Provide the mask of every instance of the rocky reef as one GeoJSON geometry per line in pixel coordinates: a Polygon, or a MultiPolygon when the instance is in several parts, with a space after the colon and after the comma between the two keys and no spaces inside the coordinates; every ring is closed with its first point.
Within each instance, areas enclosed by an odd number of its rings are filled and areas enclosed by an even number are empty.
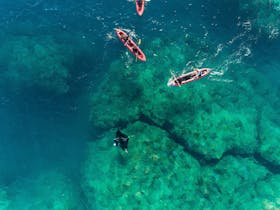
{"type": "MultiPolygon", "coordinates": [[[[174,47],[172,42],[170,47],[165,43],[166,48],[164,48],[160,51],[160,55],[152,56],[148,64],[140,64],[136,63],[132,64],[128,67],[119,61],[114,62],[111,66],[110,73],[106,79],[101,83],[99,91],[92,96],[92,108],[91,121],[94,126],[103,129],[121,126],[126,126],[128,123],[139,120],[146,123],[157,126],[165,130],[176,139],[176,141],[186,149],[193,151],[202,155],[207,159],[220,159],[224,153],[228,152],[236,154],[253,154],[263,147],[261,139],[263,139],[262,128],[264,123],[270,119],[264,119],[262,115],[264,109],[273,109],[272,105],[268,104],[264,107],[262,103],[263,94],[266,94],[272,104],[275,104],[275,91],[268,91],[268,81],[263,79],[257,69],[238,64],[231,67],[232,72],[244,69],[238,74],[228,72],[228,77],[230,77],[232,82],[222,82],[217,81],[219,78],[212,75],[199,81],[187,85],[180,88],[170,88],[166,86],[167,81],[170,76],[168,68],[170,62],[174,63],[174,67],[182,66],[185,61],[185,57],[176,57],[177,61],[171,56],[176,54],[192,55],[192,50],[187,50],[187,46],[179,48],[174,47]],[[162,65],[162,69],[154,68],[159,61],[162,65]]],[[[151,45],[155,47],[162,41],[156,39],[151,45]]],[[[147,54],[154,54],[152,51],[147,54]]]]}
{"type": "Polygon", "coordinates": [[[244,14],[244,17],[247,17],[249,22],[251,23],[251,27],[255,29],[256,30],[260,30],[264,32],[268,37],[270,39],[275,39],[279,36],[280,24],[279,14],[280,10],[280,2],[277,0],[266,0],[268,1],[253,0],[247,1],[249,0],[243,0],[239,2],[241,12],[244,14]]]}
{"type": "Polygon", "coordinates": [[[107,78],[101,82],[98,91],[92,94],[92,105],[91,122],[94,127],[104,131],[103,136],[90,144],[88,161],[85,165],[85,178],[84,187],[90,200],[94,200],[93,205],[100,209],[108,208],[123,209],[128,205],[136,208],[140,206],[151,206],[155,209],[165,208],[172,209],[182,207],[198,209],[250,209],[252,205],[258,209],[275,209],[279,207],[279,192],[273,184],[280,177],[273,172],[278,171],[280,167],[278,146],[279,122],[277,87],[271,89],[268,78],[262,76],[258,69],[238,62],[229,64],[226,71],[214,69],[220,65],[214,58],[215,47],[206,41],[199,41],[191,36],[187,36],[183,39],[176,41],[178,46],[168,40],[154,39],[147,53],[150,62],[126,64],[121,60],[113,61],[107,78]],[[170,76],[169,67],[173,66],[177,74],[184,66],[188,68],[204,66],[213,67],[212,74],[208,77],[181,87],[167,87],[166,83],[170,76]],[[133,136],[129,144],[129,155],[110,147],[114,136],[112,128],[123,127],[125,132],[133,136]],[[195,53],[194,47],[200,49],[199,53],[195,53]],[[192,61],[185,65],[187,59],[192,61]],[[109,162],[104,163],[103,157],[109,162]],[[266,192],[274,193],[269,196],[266,192]],[[205,61],[205,57],[212,58],[205,61]],[[262,98],[266,97],[266,104],[262,98]],[[218,75],[223,75],[223,80],[218,75]],[[105,202],[109,199],[111,203],[105,202]]]}
{"type": "Polygon", "coordinates": [[[140,122],[128,124],[123,131],[130,134],[129,153],[125,153],[118,148],[112,146],[112,139],[114,136],[114,130],[107,131],[102,137],[89,143],[88,157],[83,172],[84,176],[83,188],[92,209],[124,209],[128,208],[155,209],[174,209],[182,207],[196,209],[251,209],[252,206],[257,209],[276,209],[280,207],[279,198],[280,194],[279,187],[280,175],[274,175],[262,165],[258,164],[254,158],[245,158],[237,156],[226,155],[216,164],[202,165],[171,138],[167,132],[157,127],[140,122]]]}
{"type": "Polygon", "coordinates": [[[49,37],[40,38],[24,36],[18,37],[10,37],[9,40],[4,43],[0,51],[0,57],[2,61],[1,83],[8,83],[11,87],[16,88],[32,87],[39,88],[59,94],[63,94],[67,92],[69,88],[67,81],[69,75],[69,71],[66,64],[67,62],[67,55],[64,54],[63,46],[61,46],[56,43],[49,37]]]}
{"type": "Polygon", "coordinates": [[[197,197],[194,193],[188,195],[188,192],[195,191],[200,167],[198,162],[188,154],[184,152],[183,147],[179,146],[170,139],[165,131],[157,127],[140,122],[136,122],[128,125],[124,131],[131,134],[128,154],[124,153],[117,148],[112,147],[112,139],[114,132],[105,133],[103,138],[97,139],[89,145],[88,160],[85,165],[84,174],[85,174],[84,185],[85,191],[94,209],[125,209],[127,205],[130,208],[139,208],[141,205],[145,210],[149,205],[155,209],[164,208],[170,209],[171,208],[180,207],[181,201],[176,199],[179,196],[184,198],[185,206],[190,206],[196,201],[197,197]]]}

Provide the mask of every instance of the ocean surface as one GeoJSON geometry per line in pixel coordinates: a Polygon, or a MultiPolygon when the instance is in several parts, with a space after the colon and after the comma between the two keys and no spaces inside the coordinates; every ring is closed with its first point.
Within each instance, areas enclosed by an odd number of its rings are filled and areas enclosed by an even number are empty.
{"type": "MultiPolygon", "coordinates": [[[[278,182],[280,174],[280,114],[279,110],[280,98],[280,2],[276,0],[259,1],[255,0],[203,0],[180,0],[146,1],[143,17],[137,15],[134,1],[90,0],[0,0],[0,209],[19,210],[62,209],[190,209],[280,209],[280,186],[278,182]],[[181,185],[189,186],[179,178],[163,179],[157,184],[148,185],[144,180],[125,182],[132,173],[127,168],[137,168],[132,161],[136,140],[130,140],[129,146],[133,148],[128,157],[120,148],[112,148],[115,129],[119,127],[127,132],[133,131],[137,139],[137,126],[133,122],[140,122],[150,126],[145,138],[154,135],[167,136],[174,148],[183,147],[178,154],[186,155],[199,165],[196,172],[184,175],[196,177],[203,175],[213,177],[206,181],[198,181],[181,192],[177,192],[181,185]],[[208,66],[211,70],[210,76],[180,88],[166,86],[171,68],[177,74],[208,66]],[[147,56],[146,64],[137,61],[121,43],[114,32],[117,27],[129,33],[136,43],[141,40],[140,47],[147,56]],[[197,128],[214,142],[212,151],[205,151],[202,136],[198,142],[192,142],[188,133],[197,128]],[[219,170],[225,170],[222,187],[212,191],[203,187],[213,184],[214,174],[219,170]],[[234,130],[230,137],[219,133],[227,131],[220,126],[229,122],[239,128],[237,136],[234,130]],[[263,174],[256,177],[239,178],[247,183],[234,181],[233,175],[238,173],[263,174]],[[250,201],[241,201],[242,189],[252,189],[250,201]],[[208,128],[202,126],[203,119],[197,110],[205,111],[208,116],[204,123],[213,122],[208,128]],[[144,73],[153,72],[155,83],[147,85],[144,73]],[[131,185],[138,189],[142,182],[147,191],[130,189],[131,185]],[[128,111],[124,110],[130,105],[140,110],[128,111]],[[124,184],[120,186],[116,177],[123,177],[124,184]],[[267,183],[266,194],[258,193],[267,183]],[[137,83],[136,94],[130,97],[130,90],[134,90],[137,83]],[[115,101],[124,101],[129,98],[125,105],[120,105],[115,101]],[[244,172],[240,168],[247,165],[250,171],[244,172]],[[223,113],[223,121],[219,121],[220,115],[213,110],[223,113]],[[196,194],[192,201],[186,198],[191,194],[196,194]],[[167,120],[176,115],[180,120],[167,120]],[[249,152],[245,149],[256,143],[249,152]],[[257,126],[251,128],[251,123],[257,126]],[[114,114],[119,111],[123,114],[114,114]]],[[[185,164],[180,160],[176,166],[149,173],[153,166],[137,174],[147,177],[161,177],[171,171],[174,175],[184,174],[185,164]]],[[[151,160],[156,162],[161,155],[168,154],[166,159],[162,159],[160,165],[168,165],[169,147],[160,145],[152,149],[155,153],[151,160]]],[[[139,158],[139,168],[149,166],[149,161],[144,162],[139,158]]]]}

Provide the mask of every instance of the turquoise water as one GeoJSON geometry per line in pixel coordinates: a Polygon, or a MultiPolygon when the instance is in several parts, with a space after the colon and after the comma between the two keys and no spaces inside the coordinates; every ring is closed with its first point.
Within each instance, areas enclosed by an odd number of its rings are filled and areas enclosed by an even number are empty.
{"type": "Polygon", "coordinates": [[[182,1],[176,0],[146,1],[143,17],[137,16],[134,1],[96,1],[18,0],[14,1],[0,0],[0,183],[0,209],[22,210],[55,209],[59,210],[92,209],[280,209],[280,203],[280,126],[279,98],[280,94],[279,72],[280,38],[280,1],[274,0],[260,2],[256,0],[228,1],[182,1]],[[176,75],[207,66],[213,70],[208,77],[180,87],[166,87],[172,69],[176,75]],[[130,34],[135,41],[141,40],[141,48],[148,59],[145,63],[136,60],[119,41],[114,32],[114,28],[121,28],[130,34]],[[127,154],[120,149],[112,146],[117,127],[130,136],[127,154]]]}

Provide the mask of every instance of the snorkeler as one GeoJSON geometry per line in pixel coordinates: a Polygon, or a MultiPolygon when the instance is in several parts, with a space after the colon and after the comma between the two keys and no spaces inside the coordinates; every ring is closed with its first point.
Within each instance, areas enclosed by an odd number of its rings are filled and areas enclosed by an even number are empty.
{"type": "Polygon", "coordinates": [[[124,150],[127,154],[128,152],[128,145],[129,137],[125,134],[124,134],[118,129],[116,133],[116,138],[114,140],[114,144],[112,145],[117,146],[119,145],[123,151],[124,150]]]}

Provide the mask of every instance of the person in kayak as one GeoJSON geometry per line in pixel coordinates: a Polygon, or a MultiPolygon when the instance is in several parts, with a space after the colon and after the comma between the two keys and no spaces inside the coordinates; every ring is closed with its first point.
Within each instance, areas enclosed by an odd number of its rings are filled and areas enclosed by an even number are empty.
{"type": "Polygon", "coordinates": [[[199,70],[198,76],[201,77],[202,76],[202,72],[200,71],[199,70]]]}
{"type": "Polygon", "coordinates": [[[136,55],[138,55],[138,51],[137,47],[134,46],[132,49],[133,53],[136,55]]]}
{"type": "Polygon", "coordinates": [[[114,144],[112,145],[116,146],[120,146],[122,150],[124,150],[127,154],[128,152],[128,145],[129,137],[125,134],[123,133],[118,129],[116,133],[116,138],[112,141],[114,141],[114,144]]]}
{"type": "Polygon", "coordinates": [[[128,35],[122,34],[121,37],[124,41],[126,46],[126,44],[127,44],[129,40],[129,36],[128,35]]]}
{"type": "Polygon", "coordinates": [[[197,75],[197,79],[198,78],[202,76],[202,71],[196,70],[197,75]]]}
{"type": "Polygon", "coordinates": [[[137,0],[137,3],[140,8],[142,5],[142,0],[137,0]]]}
{"type": "Polygon", "coordinates": [[[178,78],[175,78],[175,83],[179,85],[180,86],[182,82],[182,79],[178,78]]]}

